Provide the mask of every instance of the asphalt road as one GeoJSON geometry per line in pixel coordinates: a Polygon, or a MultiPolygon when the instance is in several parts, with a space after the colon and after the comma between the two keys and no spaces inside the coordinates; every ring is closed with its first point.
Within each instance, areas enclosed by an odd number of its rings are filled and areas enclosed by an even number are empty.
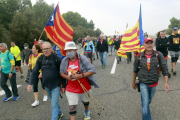
{"type": "MultiPolygon", "coordinates": [[[[93,88],[93,95],[101,104],[106,110],[102,110],[99,105],[94,102],[97,108],[101,115],[99,116],[94,109],[90,103],[91,120],[142,120],[142,115],[140,95],[137,91],[133,90],[131,86],[132,82],[133,62],[127,64],[125,59],[123,58],[120,64],[117,64],[115,74],[110,74],[115,58],[115,52],[112,57],[107,56],[107,65],[106,69],[102,69],[102,67],[99,59],[96,59],[93,63],[96,69],[97,74],[94,75],[100,87],[97,89],[93,88]]],[[[3,102],[5,95],[0,95],[0,120],[51,120],[51,108],[50,99],[46,102],[42,101],[43,97],[43,93],[40,82],[39,85],[39,98],[40,104],[38,107],[32,108],[31,105],[34,101],[33,92],[28,93],[26,89],[27,85],[24,81],[24,79],[20,79],[20,74],[18,71],[17,76],[17,84],[22,86],[18,88],[19,93],[20,97],[18,101],[13,101],[11,100],[7,102],[3,102]]],[[[159,84],[157,87],[157,91],[150,106],[152,117],[153,120],[180,120],[180,78],[179,80],[180,74],[180,64],[178,63],[176,67],[177,75],[169,79],[170,91],[167,95],[165,92],[164,87],[164,82],[163,77],[160,77],[159,84]]],[[[63,99],[60,99],[59,102],[64,115],[63,120],[68,120],[69,116],[68,103],[65,95],[63,95],[63,99]]],[[[77,120],[83,120],[84,111],[82,103],[79,101],[77,113],[77,120]]],[[[27,73],[27,66],[22,66],[25,77],[27,73]]],[[[169,69],[171,67],[169,58],[168,63],[169,69]]],[[[78,50],[79,54],[82,50],[78,50]]],[[[0,91],[2,90],[0,87],[0,91]]],[[[9,80],[8,83],[9,86],[9,80]]]]}

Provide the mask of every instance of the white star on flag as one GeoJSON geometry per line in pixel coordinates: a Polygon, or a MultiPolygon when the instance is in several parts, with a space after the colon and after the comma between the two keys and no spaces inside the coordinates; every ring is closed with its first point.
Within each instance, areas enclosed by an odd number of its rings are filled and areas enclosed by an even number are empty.
{"type": "Polygon", "coordinates": [[[50,22],[51,20],[54,24],[54,13],[51,17],[51,18],[50,22]]]}

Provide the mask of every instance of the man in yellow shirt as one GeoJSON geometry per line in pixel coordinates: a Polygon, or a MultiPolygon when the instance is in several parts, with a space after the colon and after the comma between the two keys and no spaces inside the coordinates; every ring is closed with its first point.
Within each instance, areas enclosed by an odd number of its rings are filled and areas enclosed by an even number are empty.
{"type": "Polygon", "coordinates": [[[15,45],[15,42],[11,42],[11,46],[10,51],[14,56],[15,60],[15,66],[18,66],[19,69],[21,74],[21,78],[20,76],[21,79],[24,78],[23,72],[21,66],[21,59],[20,52],[21,52],[18,46],[15,45]]]}

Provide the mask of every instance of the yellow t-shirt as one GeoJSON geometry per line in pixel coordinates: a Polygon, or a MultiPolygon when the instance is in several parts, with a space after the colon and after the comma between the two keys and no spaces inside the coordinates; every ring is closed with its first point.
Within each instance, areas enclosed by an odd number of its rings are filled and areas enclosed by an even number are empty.
{"type": "MultiPolygon", "coordinates": [[[[35,67],[37,59],[39,59],[37,58],[43,54],[44,53],[39,53],[38,56],[34,56],[32,53],[29,58],[29,63],[31,63],[31,68],[28,69],[33,69],[35,67]]],[[[41,69],[39,72],[41,73],[41,69]]]]}
{"type": "MultiPolygon", "coordinates": [[[[15,46],[10,48],[10,52],[15,56],[13,57],[17,57],[20,52],[21,52],[18,46],[15,46]]],[[[15,60],[17,61],[21,60],[21,55],[19,55],[19,57],[15,60]]]]}

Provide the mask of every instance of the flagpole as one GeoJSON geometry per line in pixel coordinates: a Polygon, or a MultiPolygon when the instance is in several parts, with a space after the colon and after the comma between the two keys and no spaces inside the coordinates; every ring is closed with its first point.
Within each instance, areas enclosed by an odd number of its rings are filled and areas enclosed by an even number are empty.
{"type": "Polygon", "coordinates": [[[38,40],[40,40],[41,37],[44,31],[44,28],[43,30],[38,40]]]}

